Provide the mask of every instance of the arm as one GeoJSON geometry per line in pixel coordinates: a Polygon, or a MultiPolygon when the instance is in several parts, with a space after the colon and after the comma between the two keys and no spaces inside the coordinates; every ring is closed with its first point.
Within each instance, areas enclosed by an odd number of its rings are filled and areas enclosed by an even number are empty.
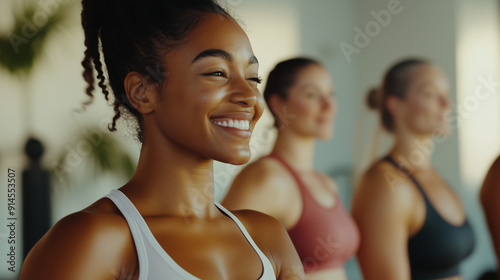
{"type": "Polygon", "coordinates": [[[32,249],[25,260],[21,271],[20,280],[40,279],[63,280],[85,280],[89,279],[102,280],[117,279],[116,271],[119,271],[120,263],[116,248],[124,247],[120,245],[124,240],[124,234],[119,234],[103,221],[90,213],[78,212],[64,218],[55,225],[32,249]]]}
{"type": "Polygon", "coordinates": [[[275,162],[266,162],[261,160],[248,166],[239,173],[234,180],[227,194],[222,203],[222,205],[231,210],[246,209],[256,210],[271,216],[279,220],[283,225],[287,217],[288,210],[290,203],[290,183],[280,176],[279,170],[272,164],[275,162]]]}
{"type": "Polygon", "coordinates": [[[500,203],[498,203],[500,199],[500,156],[493,164],[489,170],[483,183],[480,193],[480,197],[481,203],[483,208],[490,233],[493,243],[497,258],[497,265],[500,269],[500,221],[499,217],[500,213],[500,203]]]}
{"type": "Polygon", "coordinates": [[[407,248],[409,233],[409,219],[413,202],[411,186],[407,184],[405,180],[398,180],[395,186],[388,185],[395,182],[386,180],[388,172],[397,173],[391,170],[382,170],[382,168],[372,168],[365,176],[358,187],[353,200],[353,216],[357,223],[360,230],[361,238],[360,248],[358,252],[358,260],[365,279],[410,280],[410,271],[407,248]]]}

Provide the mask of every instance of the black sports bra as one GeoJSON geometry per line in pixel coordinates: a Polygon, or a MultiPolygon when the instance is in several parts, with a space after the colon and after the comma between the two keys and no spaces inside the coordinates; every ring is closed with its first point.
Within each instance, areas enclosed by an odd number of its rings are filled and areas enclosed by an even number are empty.
{"type": "Polygon", "coordinates": [[[426,217],[422,228],[413,236],[408,240],[408,250],[411,273],[411,280],[424,280],[444,278],[459,275],[459,263],[468,256],[470,255],[473,250],[475,242],[474,234],[472,228],[466,219],[464,223],[459,226],[455,226],[449,223],[440,216],[429,201],[425,193],[418,182],[409,171],[402,167],[390,157],[388,156],[383,159],[393,165],[409,177],[416,186],[424,198],[426,207],[426,217]]]}

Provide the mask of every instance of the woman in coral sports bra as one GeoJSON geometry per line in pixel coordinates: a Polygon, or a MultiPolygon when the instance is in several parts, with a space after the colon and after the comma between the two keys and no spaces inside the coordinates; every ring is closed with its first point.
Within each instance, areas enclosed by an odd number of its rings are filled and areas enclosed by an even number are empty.
{"type": "Polygon", "coordinates": [[[236,178],[223,204],[230,209],[254,209],[270,215],[278,219],[286,228],[303,264],[307,279],[316,280],[337,280],[346,279],[344,263],[356,253],[359,242],[358,228],[340,200],[335,183],[331,178],[315,170],[313,166],[314,146],[316,139],[329,139],[332,134],[333,120],[336,110],[333,82],[328,71],[316,61],[304,58],[296,58],[279,63],[270,73],[264,93],[264,97],[275,118],[275,125],[279,132],[275,145],[270,155],[260,159],[246,167],[236,178]]]}
{"type": "Polygon", "coordinates": [[[258,63],[245,33],[235,20],[212,0],[83,0],[82,23],[85,35],[84,79],[88,82],[87,95],[92,99],[94,95],[95,73],[100,88],[114,105],[115,114],[110,128],[114,131],[116,122],[123,112],[137,122],[138,138],[142,143],[139,161],[133,177],[123,186],[83,210],[63,218],[32,249],[22,267],[20,280],[46,279],[55,280],[195,280],[204,279],[247,280],[304,279],[301,263],[285,229],[272,217],[253,211],[229,211],[214,201],[213,160],[242,165],[250,159],[249,141],[254,127],[262,112],[264,102],[257,88],[259,82],[258,63]]]}

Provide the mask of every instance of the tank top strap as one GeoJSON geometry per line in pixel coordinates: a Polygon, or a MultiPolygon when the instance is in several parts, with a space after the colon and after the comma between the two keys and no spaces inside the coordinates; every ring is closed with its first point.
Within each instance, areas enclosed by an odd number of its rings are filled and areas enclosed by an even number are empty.
{"type": "Polygon", "coordinates": [[[143,280],[148,279],[149,264],[148,259],[145,243],[141,229],[139,224],[143,219],[139,212],[128,198],[121,191],[117,190],[113,190],[105,197],[111,200],[121,212],[128,224],[135,244],[136,251],[138,256],[139,268],[141,272],[139,276],[139,280],[143,280]]]}
{"type": "Polygon", "coordinates": [[[263,271],[261,276],[258,280],[275,280],[274,269],[272,265],[267,257],[260,249],[254,241],[244,226],[238,218],[228,210],[219,203],[215,202],[216,207],[223,213],[233,220],[243,234],[246,239],[258,255],[261,261],[263,268],[262,266],[263,271]]]}
{"type": "Polygon", "coordinates": [[[430,203],[428,200],[426,193],[423,190],[421,186],[414,176],[413,176],[409,170],[402,166],[391,157],[388,155],[382,159],[382,161],[386,161],[388,162],[398,169],[398,171],[399,171],[406,175],[415,185],[419,191],[423,196],[426,202],[426,203],[430,203]]]}

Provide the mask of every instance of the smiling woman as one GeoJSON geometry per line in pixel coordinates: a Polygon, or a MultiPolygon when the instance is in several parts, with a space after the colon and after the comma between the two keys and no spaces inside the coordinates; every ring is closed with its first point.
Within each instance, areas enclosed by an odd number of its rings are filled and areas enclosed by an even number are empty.
{"type": "Polygon", "coordinates": [[[116,130],[116,123],[122,113],[131,114],[137,121],[138,138],[142,143],[140,158],[134,176],[123,186],[83,210],[63,218],[42,238],[28,255],[21,272],[21,279],[140,279],[304,279],[300,261],[286,232],[279,222],[269,216],[248,210],[231,212],[214,202],[213,160],[242,165],[250,159],[249,140],[256,122],[262,114],[263,101],[258,90],[258,63],[245,32],[219,5],[209,0],[134,1],[130,0],[83,0],[82,20],[85,36],[84,78],[88,82],[87,95],[93,98],[95,69],[104,96],[113,100],[116,114],[109,129],[116,130]],[[107,87],[104,71],[108,72],[111,89],[107,87]]]}

